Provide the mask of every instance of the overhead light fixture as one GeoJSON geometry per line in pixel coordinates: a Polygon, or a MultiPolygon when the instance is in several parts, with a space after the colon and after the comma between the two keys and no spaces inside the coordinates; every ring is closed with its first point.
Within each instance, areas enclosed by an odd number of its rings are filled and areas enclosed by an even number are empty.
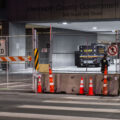
{"type": "Polygon", "coordinates": [[[61,23],[64,25],[65,25],[69,24],[66,22],[61,23]]]}
{"type": "Polygon", "coordinates": [[[94,27],[91,29],[96,30],[97,30],[97,27],[94,27]]]}

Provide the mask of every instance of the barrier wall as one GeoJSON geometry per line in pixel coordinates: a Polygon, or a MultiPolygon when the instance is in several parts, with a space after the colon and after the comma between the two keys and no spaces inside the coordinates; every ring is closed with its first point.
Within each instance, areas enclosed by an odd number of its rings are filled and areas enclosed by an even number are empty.
{"type": "MultiPolygon", "coordinates": [[[[84,89],[86,94],[88,93],[89,85],[89,78],[92,77],[93,79],[93,86],[94,94],[97,95],[102,95],[103,81],[103,75],[101,74],[53,74],[54,83],[55,85],[55,89],[56,93],[60,93],[75,94],[79,94],[80,80],[82,76],[84,80],[84,89]]],[[[109,74],[108,77],[108,94],[111,95],[118,95],[119,89],[120,87],[119,82],[120,80],[119,75],[116,74],[116,75],[109,74]]],[[[49,92],[49,76],[46,72],[46,74],[42,74],[42,87],[44,92],[49,92]]]]}

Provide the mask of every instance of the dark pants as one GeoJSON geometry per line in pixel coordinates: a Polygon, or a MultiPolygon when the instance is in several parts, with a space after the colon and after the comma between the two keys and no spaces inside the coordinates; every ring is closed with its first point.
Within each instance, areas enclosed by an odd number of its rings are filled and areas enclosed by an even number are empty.
{"type": "MultiPolygon", "coordinates": [[[[105,70],[105,66],[101,67],[101,71],[103,74],[105,70]]],[[[108,66],[107,69],[108,71],[108,66]]]]}

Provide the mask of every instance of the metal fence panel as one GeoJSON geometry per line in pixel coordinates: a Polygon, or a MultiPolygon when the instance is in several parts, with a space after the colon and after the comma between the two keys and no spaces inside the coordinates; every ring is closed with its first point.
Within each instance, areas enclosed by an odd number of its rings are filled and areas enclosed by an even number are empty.
{"type": "MultiPolygon", "coordinates": [[[[18,61],[17,58],[16,59],[17,61],[14,61],[14,59],[7,58],[8,62],[4,61],[0,61],[0,89],[20,90],[32,90],[32,81],[33,65],[33,61],[25,61],[21,59],[21,61],[18,61]]],[[[3,57],[14,56],[12,57],[19,56],[33,56],[32,41],[32,35],[26,36],[23,35],[19,36],[14,36],[0,37],[0,41],[4,39],[5,39],[5,54],[3,55],[0,54],[0,58],[1,57],[5,56],[3,57]],[[14,40],[14,44],[12,47],[9,43],[12,41],[10,40],[14,40]],[[25,40],[23,41],[25,42],[21,43],[23,39],[25,40]]]]}

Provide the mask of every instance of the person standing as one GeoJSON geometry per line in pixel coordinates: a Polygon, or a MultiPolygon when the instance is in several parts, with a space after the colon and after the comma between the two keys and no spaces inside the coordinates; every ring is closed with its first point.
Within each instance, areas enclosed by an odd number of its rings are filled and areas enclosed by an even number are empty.
{"type": "Polygon", "coordinates": [[[107,54],[104,54],[104,56],[101,61],[101,72],[104,73],[105,67],[106,65],[108,70],[108,65],[107,54]]]}

